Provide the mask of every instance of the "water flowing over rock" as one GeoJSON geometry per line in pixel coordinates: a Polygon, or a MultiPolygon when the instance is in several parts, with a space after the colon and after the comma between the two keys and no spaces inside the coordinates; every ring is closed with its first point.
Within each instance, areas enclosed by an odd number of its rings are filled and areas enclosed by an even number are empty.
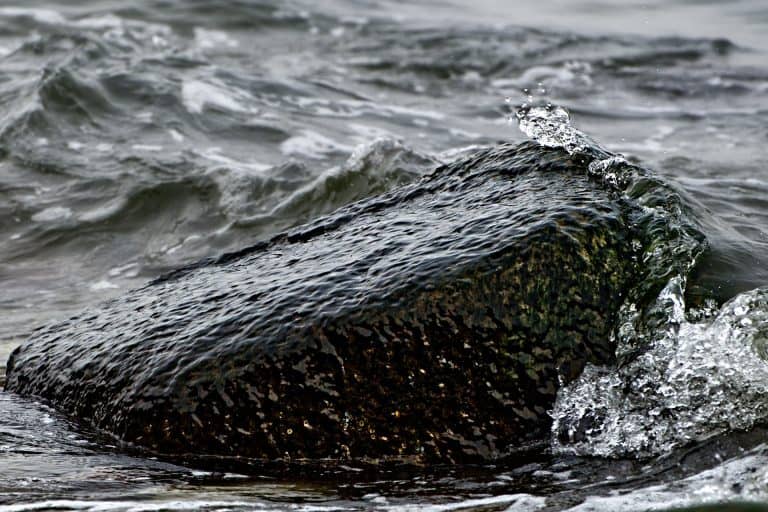
{"type": "Polygon", "coordinates": [[[702,257],[713,253],[683,192],[622,158],[602,150],[584,134],[571,126],[568,112],[560,107],[525,106],[517,114],[523,131],[546,146],[563,148],[575,158],[591,158],[587,172],[640,207],[629,219],[638,230],[642,252],[638,269],[639,281],[626,293],[614,331],[618,364],[603,366],[589,365],[577,379],[562,388],[552,411],[554,452],[609,457],[647,457],[667,453],[676,448],[734,430],[747,430],[768,419],[768,365],[765,350],[765,333],[768,328],[768,308],[764,287],[742,293],[726,302],[719,311],[712,296],[692,308],[686,304],[686,287],[702,257]]]}
{"type": "Polygon", "coordinates": [[[605,364],[614,360],[613,331],[626,290],[631,290],[642,246],[627,219],[639,209],[588,173],[589,157],[574,158],[560,149],[529,143],[488,149],[441,168],[419,182],[352,205],[315,222],[240,251],[183,268],[126,295],[60,323],[39,330],[11,356],[6,389],[47,398],[60,409],[121,439],[160,454],[198,454],[263,459],[378,458],[452,462],[485,461],[504,457],[529,444],[546,440],[552,419],[548,416],[559,386],[577,377],[586,363],[605,364]]]}

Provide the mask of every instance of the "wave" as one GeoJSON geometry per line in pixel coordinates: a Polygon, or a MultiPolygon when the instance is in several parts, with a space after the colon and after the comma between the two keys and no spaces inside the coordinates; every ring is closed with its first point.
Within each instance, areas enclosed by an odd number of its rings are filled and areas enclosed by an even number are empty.
{"type": "Polygon", "coordinates": [[[218,251],[238,248],[244,239],[252,241],[312,219],[355,201],[413,181],[438,164],[434,158],[416,151],[395,139],[382,138],[357,147],[344,163],[324,169],[296,161],[273,167],[261,167],[215,153],[193,153],[184,158],[159,161],[155,157],[122,159],[117,165],[134,167],[132,171],[121,171],[109,176],[83,177],[52,189],[37,188],[11,189],[7,192],[13,199],[6,209],[7,228],[15,233],[5,252],[6,261],[19,261],[43,255],[109,251],[109,246],[91,247],[89,240],[119,237],[123,248],[122,263],[137,262],[142,275],[218,251]],[[196,165],[202,158],[210,161],[202,170],[196,165]]]}
{"type": "MultiPolygon", "coordinates": [[[[713,115],[710,100],[728,98],[729,110],[721,114],[738,123],[768,91],[764,70],[723,64],[723,58],[745,51],[726,40],[583,35],[525,28],[412,27],[376,20],[358,23],[283,7],[280,3],[235,2],[223,13],[197,3],[160,8],[158,1],[100,16],[30,9],[0,9],[0,18],[17,23],[18,44],[2,58],[12,78],[0,84],[0,157],[18,174],[1,176],[3,229],[13,233],[3,254],[8,261],[57,252],[83,255],[85,242],[119,236],[128,259],[162,267],[234,247],[322,215],[348,203],[414,180],[438,162],[424,148],[440,150],[462,143],[487,144],[493,136],[454,136],[446,129],[455,119],[498,117],[498,109],[483,106],[457,107],[436,102],[441,97],[484,100],[517,90],[567,100],[592,121],[663,118],[681,122],[713,115]],[[235,29],[276,24],[317,51],[293,59],[280,54],[266,64],[257,63],[235,29]],[[636,106],[652,96],[655,110],[636,106]],[[387,134],[402,132],[410,147],[387,134]],[[200,21],[209,18],[212,26],[200,29],[200,21]],[[353,151],[362,139],[369,145],[353,151]]],[[[587,371],[580,381],[564,389],[555,412],[558,450],[618,455],[616,439],[623,435],[632,454],[649,454],[729,428],[727,407],[708,424],[694,415],[696,398],[659,395],[658,390],[644,390],[645,403],[629,395],[641,374],[664,376],[686,342],[701,338],[703,347],[732,326],[734,309],[716,309],[733,296],[759,312],[762,298],[743,268],[738,285],[724,283],[724,269],[737,269],[754,250],[753,239],[734,246],[682,191],[605,149],[570,126],[565,110],[533,108],[521,114],[523,130],[542,144],[564,147],[576,158],[589,158],[591,173],[625,199],[643,206],[635,221],[644,255],[636,263],[644,278],[628,293],[616,340],[622,367],[587,371]],[[625,412],[657,412],[669,428],[651,438],[625,412]],[[604,395],[581,400],[600,381],[604,395]],[[692,425],[683,432],[670,425],[692,425]]],[[[734,349],[747,358],[755,332],[745,331],[734,349]]],[[[705,375],[705,361],[690,361],[692,375],[705,375]]],[[[729,394],[738,408],[754,405],[729,394]]],[[[744,389],[745,381],[734,380],[732,393],[744,389]]],[[[745,317],[761,326],[761,318],[745,317]]],[[[755,225],[742,223],[744,233],[755,225]]],[[[696,393],[715,392],[706,386],[696,393]]]]}
{"type": "Polygon", "coordinates": [[[239,219],[236,224],[241,227],[257,224],[278,225],[285,225],[286,218],[295,223],[297,219],[310,220],[331,212],[342,206],[367,197],[385,192],[397,186],[412,182],[429,170],[437,166],[439,162],[430,156],[421,154],[405,146],[397,139],[383,138],[357,147],[345,163],[328,169],[308,183],[296,189],[266,212],[260,215],[239,219]]]}
{"type": "Polygon", "coordinates": [[[576,158],[590,159],[589,170],[593,177],[614,188],[620,196],[641,206],[640,212],[633,220],[641,235],[635,242],[643,253],[636,263],[642,279],[626,293],[619,322],[614,331],[618,361],[616,366],[600,367],[589,364],[580,377],[560,390],[553,412],[553,449],[558,453],[611,457],[645,457],[663,454],[675,448],[734,430],[746,430],[768,419],[768,348],[765,341],[768,330],[768,288],[759,288],[739,294],[719,308],[713,294],[703,310],[686,307],[686,288],[703,255],[711,251],[698,215],[683,192],[618,156],[607,152],[570,125],[568,113],[560,107],[527,106],[518,112],[521,130],[545,146],[562,147],[576,158]]]}

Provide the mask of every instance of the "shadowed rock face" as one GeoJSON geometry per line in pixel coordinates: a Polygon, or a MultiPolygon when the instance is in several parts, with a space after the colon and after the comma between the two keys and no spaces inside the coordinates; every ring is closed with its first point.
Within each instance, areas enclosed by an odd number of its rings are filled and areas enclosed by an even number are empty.
{"type": "Polygon", "coordinates": [[[383,458],[449,462],[476,462],[499,458],[548,433],[549,415],[559,383],[575,378],[588,360],[599,364],[614,358],[609,336],[625,289],[634,278],[632,235],[624,220],[630,206],[588,178],[583,165],[562,152],[527,143],[517,147],[503,146],[441,168],[422,181],[345,208],[328,217],[239,252],[195,264],[63,322],[43,328],[13,354],[8,366],[7,390],[45,397],[63,411],[156,453],[214,455],[256,458],[383,458]]]}

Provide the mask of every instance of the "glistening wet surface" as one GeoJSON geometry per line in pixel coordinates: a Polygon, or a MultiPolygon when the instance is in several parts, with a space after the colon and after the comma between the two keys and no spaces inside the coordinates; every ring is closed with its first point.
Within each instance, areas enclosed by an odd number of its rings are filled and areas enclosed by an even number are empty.
{"type": "Polygon", "coordinates": [[[761,423],[765,373],[760,357],[761,307],[750,290],[768,284],[768,214],[766,160],[768,156],[768,10],[762,1],[706,2],[537,2],[535,7],[481,2],[287,2],[143,2],[127,5],[103,0],[61,6],[40,0],[0,6],[0,361],[39,326],[118,295],[180,265],[242,247],[366,197],[415,181],[437,165],[482,147],[527,137],[506,121],[512,107],[529,101],[563,105],[577,126],[605,148],[659,172],[682,188],[715,252],[697,271],[696,283],[715,292],[710,325],[683,319],[643,358],[608,376],[595,368],[564,395],[555,413],[574,419],[597,410],[605,428],[585,438],[583,429],[574,428],[572,443],[532,459],[496,467],[368,469],[350,468],[341,474],[212,473],[146,458],[71,423],[46,406],[8,393],[0,394],[0,510],[176,510],[180,509],[309,510],[642,510],[729,499],[768,500],[762,431],[728,435],[727,431],[761,423]],[[656,387],[653,379],[640,383],[629,402],[610,393],[643,376],[664,376],[688,386],[656,387]],[[743,292],[728,311],[717,306],[743,292]]]}

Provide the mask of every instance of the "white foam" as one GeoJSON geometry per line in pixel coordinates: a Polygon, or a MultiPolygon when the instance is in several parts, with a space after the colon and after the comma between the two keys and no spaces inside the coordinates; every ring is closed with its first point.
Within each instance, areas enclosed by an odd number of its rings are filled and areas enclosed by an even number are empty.
{"type": "Polygon", "coordinates": [[[117,277],[123,275],[126,277],[135,277],[138,275],[139,267],[138,263],[133,262],[119,267],[115,267],[109,270],[108,276],[113,277],[117,277]]]}
{"type": "Polygon", "coordinates": [[[50,25],[58,25],[83,29],[94,30],[107,29],[107,35],[122,36],[126,26],[154,33],[170,34],[171,30],[169,26],[133,20],[127,20],[110,13],[94,16],[90,16],[77,20],[69,19],[54,9],[18,7],[12,6],[10,7],[0,7],[0,17],[15,18],[30,18],[39,23],[50,25]]]}
{"type": "Polygon", "coordinates": [[[440,154],[435,155],[436,160],[446,164],[454,161],[460,158],[468,156],[479,151],[487,148],[487,146],[472,144],[471,145],[449,149],[439,153],[440,154]]]}
{"type": "Polygon", "coordinates": [[[670,136],[676,131],[673,127],[665,125],[661,125],[656,128],[657,132],[637,143],[628,143],[623,140],[620,147],[622,151],[647,152],[651,154],[666,153],[679,149],[678,138],[670,136]]]}
{"type": "Polygon", "coordinates": [[[234,48],[239,47],[239,42],[226,33],[221,31],[208,29],[201,27],[195,27],[194,32],[195,41],[199,48],[210,49],[219,47],[234,48]]]}
{"type": "MultiPolygon", "coordinates": [[[[130,501],[97,501],[75,500],[48,500],[44,501],[13,505],[0,506],[0,512],[27,512],[47,510],[76,510],[90,512],[115,512],[119,511],[132,512],[150,512],[167,510],[174,511],[199,510],[213,508],[246,507],[248,510],[259,511],[275,510],[257,503],[241,501],[223,501],[191,500],[187,501],[175,500],[161,500],[152,502],[130,501]]],[[[330,508],[326,510],[334,510],[330,508]]]]}
{"type": "Polygon", "coordinates": [[[349,117],[358,117],[370,114],[388,118],[395,115],[407,118],[422,118],[437,121],[445,120],[446,116],[442,113],[418,108],[395,105],[363,100],[340,100],[332,102],[324,98],[308,97],[286,97],[285,99],[293,102],[303,109],[311,110],[316,114],[320,116],[349,117]]]}
{"type": "Polygon", "coordinates": [[[718,504],[736,501],[764,501],[768,499],[768,490],[765,485],[768,480],[768,457],[764,454],[765,447],[760,447],[745,455],[725,462],[712,469],[707,470],[667,485],[655,485],[626,492],[618,491],[608,496],[590,496],[582,503],[567,510],[571,512],[598,512],[667,510],[694,506],[718,504]]]}
{"type": "Polygon", "coordinates": [[[132,146],[132,149],[136,151],[149,152],[159,152],[163,150],[163,147],[158,145],[150,145],[136,144],[132,146]]]}
{"type": "Polygon", "coordinates": [[[373,103],[378,107],[385,112],[406,116],[420,117],[438,121],[445,120],[446,116],[443,114],[438,112],[411,107],[406,107],[394,105],[380,105],[373,103]]]}
{"type": "MultiPolygon", "coordinates": [[[[759,289],[739,295],[724,306],[714,319],[694,323],[687,320],[684,297],[686,278],[702,248],[673,198],[668,204],[645,206],[641,197],[639,207],[668,226],[672,233],[655,235],[662,237],[642,254],[643,264],[658,272],[674,271],[657,297],[648,304],[623,303],[619,314],[620,324],[616,332],[616,354],[623,365],[607,367],[587,366],[579,378],[559,390],[553,412],[552,444],[555,452],[591,456],[618,457],[649,457],[732,430],[748,429],[768,418],[768,345],[765,334],[768,330],[768,289],[759,289]],[[657,319],[646,327],[644,318],[657,319]]],[[[598,156],[589,166],[588,172],[621,190],[618,173],[626,174],[627,162],[619,156],[608,157],[585,135],[571,126],[567,110],[554,106],[525,106],[517,112],[520,130],[544,146],[563,148],[570,153],[598,156]]]]}
{"type": "Polygon", "coordinates": [[[356,146],[344,164],[331,167],[325,170],[311,181],[295,190],[272,208],[271,214],[275,215],[282,211],[294,211],[297,206],[318,202],[314,199],[308,202],[308,197],[312,197],[318,194],[324,194],[330,182],[341,176],[363,175],[368,182],[376,182],[380,176],[385,175],[396,167],[401,171],[410,170],[411,166],[408,162],[412,157],[419,162],[414,174],[424,170],[425,164],[434,163],[429,156],[418,154],[407,148],[399,141],[390,137],[384,137],[356,146]]]}
{"type": "Polygon", "coordinates": [[[206,107],[216,107],[220,109],[238,112],[245,112],[256,113],[257,109],[248,104],[253,102],[253,98],[245,92],[231,89],[219,84],[211,83],[198,80],[188,80],[183,83],[182,88],[182,101],[189,112],[199,114],[203,112],[206,107]]]}
{"type": "Polygon", "coordinates": [[[274,166],[258,162],[245,162],[231,158],[221,154],[221,148],[217,147],[212,147],[200,152],[194,152],[199,155],[211,161],[223,164],[234,169],[258,173],[262,173],[272,168],[274,166]]]}
{"type": "Polygon", "coordinates": [[[66,207],[55,206],[47,208],[33,215],[30,219],[36,222],[50,222],[58,220],[62,220],[70,218],[73,214],[72,210],[66,207]]]}
{"type": "Polygon", "coordinates": [[[288,156],[299,156],[316,159],[320,159],[330,154],[337,153],[348,153],[352,151],[353,147],[339,143],[331,139],[316,132],[308,130],[303,130],[300,134],[289,138],[282,143],[280,147],[282,153],[288,156]]]}
{"type": "Polygon", "coordinates": [[[113,14],[105,14],[105,15],[89,17],[78,20],[72,23],[74,25],[78,27],[90,29],[109,29],[122,28],[125,23],[123,19],[113,14]]]}
{"type": "Polygon", "coordinates": [[[492,496],[461,500],[456,502],[441,504],[401,504],[385,506],[380,507],[379,510],[387,511],[418,512],[446,512],[476,508],[481,507],[491,507],[508,506],[507,512],[531,512],[543,509],[546,505],[546,499],[528,494],[513,494],[509,495],[492,496]]]}
{"type": "Polygon", "coordinates": [[[101,222],[120,212],[125,206],[127,199],[124,197],[116,197],[105,205],[101,205],[91,210],[83,212],[78,215],[78,221],[86,223],[97,222],[101,222]]]}
{"type": "Polygon", "coordinates": [[[468,139],[478,139],[482,138],[482,135],[476,132],[472,132],[456,128],[449,128],[449,132],[452,136],[457,137],[468,139]]]}
{"type": "Polygon", "coordinates": [[[358,123],[348,123],[348,127],[355,132],[353,136],[354,140],[359,144],[363,144],[367,143],[373,139],[384,138],[393,138],[395,137],[393,133],[385,129],[374,126],[358,123]]]}
{"type": "Polygon", "coordinates": [[[671,290],[661,294],[660,301],[671,296],[670,327],[648,350],[618,369],[588,366],[578,379],[560,390],[554,409],[553,441],[556,452],[609,457],[658,455],[693,441],[700,441],[727,431],[748,429],[768,418],[768,347],[765,336],[768,331],[768,290],[759,289],[741,294],[727,303],[713,320],[696,323],[686,321],[681,295],[671,290]],[[566,435],[570,442],[561,442],[557,434],[566,435]]]}
{"type": "Polygon", "coordinates": [[[17,17],[28,17],[40,23],[55,25],[65,24],[67,21],[65,17],[55,10],[38,8],[14,7],[0,7],[0,17],[8,17],[12,18],[17,17]]]}
{"type": "Polygon", "coordinates": [[[588,86],[592,84],[592,67],[588,62],[576,61],[570,61],[558,66],[549,66],[545,65],[528,68],[519,76],[515,78],[505,78],[493,80],[490,84],[496,88],[503,89],[529,87],[536,85],[551,87],[563,87],[588,86]]]}
{"type": "Polygon", "coordinates": [[[168,40],[160,35],[156,34],[152,34],[152,44],[156,47],[161,48],[165,48],[169,46],[169,44],[168,40]]]}
{"type": "Polygon", "coordinates": [[[103,279],[90,285],[89,289],[93,291],[99,291],[113,289],[117,289],[120,287],[112,283],[105,279],[103,279]]]}

